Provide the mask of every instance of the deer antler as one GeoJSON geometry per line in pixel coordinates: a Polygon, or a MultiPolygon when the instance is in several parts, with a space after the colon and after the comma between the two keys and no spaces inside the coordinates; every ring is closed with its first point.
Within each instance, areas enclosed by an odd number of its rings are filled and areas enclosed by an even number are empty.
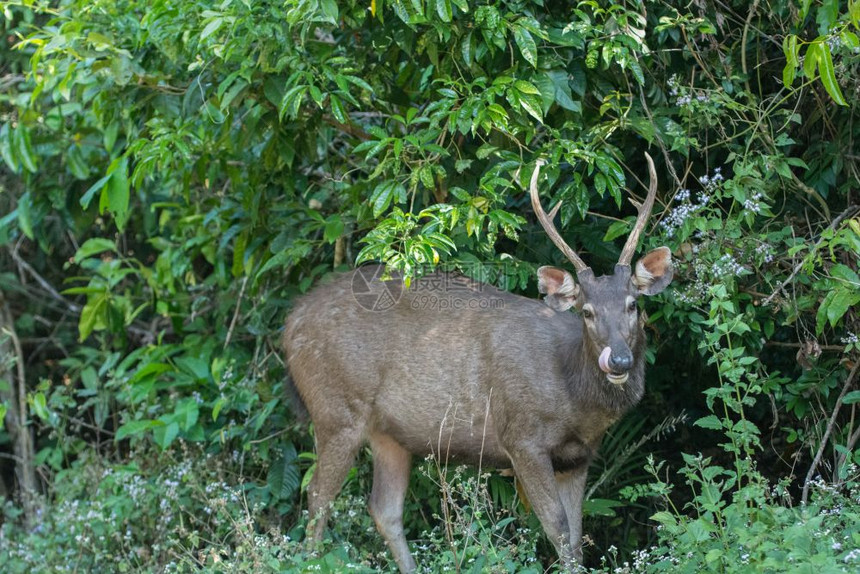
{"type": "Polygon", "coordinates": [[[544,211],[540,203],[537,184],[540,168],[545,162],[541,158],[537,162],[531,178],[530,187],[530,194],[532,207],[546,233],[551,240],[570,261],[574,266],[577,272],[583,272],[589,268],[570,246],[567,245],[551,222],[561,206],[561,201],[552,209],[549,215],[544,211]]]}
{"type": "Polygon", "coordinates": [[[658,182],[655,167],[651,157],[646,151],[645,156],[648,165],[650,181],[648,193],[643,203],[639,206],[634,202],[638,209],[638,216],[635,224],[621,253],[618,264],[629,266],[638,243],[639,237],[649,218],[654,204],[658,182]]]}

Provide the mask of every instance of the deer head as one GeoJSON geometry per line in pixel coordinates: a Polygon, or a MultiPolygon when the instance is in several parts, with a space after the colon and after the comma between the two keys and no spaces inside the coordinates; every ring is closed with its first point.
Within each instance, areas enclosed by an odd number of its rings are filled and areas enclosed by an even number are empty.
{"type": "Polygon", "coordinates": [[[542,208],[538,197],[537,182],[540,167],[543,162],[539,161],[531,178],[530,191],[532,206],[542,226],[552,241],[572,263],[576,271],[576,280],[569,272],[553,267],[538,268],[539,292],[546,294],[545,300],[550,307],[558,311],[574,308],[580,313],[584,323],[584,348],[586,359],[595,361],[610,383],[621,385],[625,383],[637,360],[633,352],[643,335],[636,301],[639,296],[660,293],[670,282],[673,275],[670,250],[666,247],[655,248],[640,259],[632,269],[630,264],[641,234],[653,208],[657,186],[656,172],[652,158],[646,153],[650,179],[649,189],[645,200],[638,206],[638,217],[611,275],[596,277],[592,270],[562,238],[552,222],[561,205],[557,204],[548,215],[542,208]]]}

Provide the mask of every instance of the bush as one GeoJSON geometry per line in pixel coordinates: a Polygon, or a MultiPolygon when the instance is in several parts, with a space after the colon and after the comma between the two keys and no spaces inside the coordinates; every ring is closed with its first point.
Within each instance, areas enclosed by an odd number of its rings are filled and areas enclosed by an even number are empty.
{"type": "MultiPolygon", "coordinates": [[[[632,222],[645,150],[657,159],[662,191],[642,249],[668,244],[676,261],[675,288],[650,301],[649,391],[640,408],[610,431],[589,485],[586,564],[597,569],[790,569],[803,562],[826,571],[853,567],[856,539],[857,391],[860,224],[857,204],[860,79],[860,2],[703,2],[547,3],[536,0],[385,2],[314,0],[215,2],[41,0],[0,2],[0,414],[0,483],[10,495],[4,511],[0,567],[11,572],[49,569],[125,571],[392,569],[362,504],[371,473],[363,456],[349,478],[330,540],[312,554],[299,546],[305,526],[302,489],[314,469],[312,438],[287,410],[278,335],[293,300],[334,271],[377,259],[412,276],[437,266],[535,296],[534,268],[563,259],[535,222],[524,190],[536,160],[548,160],[539,183],[548,205],[561,203],[559,229],[598,272],[612,267],[632,222]]],[[[423,564],[432,569],[521,571],[552,567],[555,557],[507,478],[427,468],[415,472],[406,523],[423,564]]]]}

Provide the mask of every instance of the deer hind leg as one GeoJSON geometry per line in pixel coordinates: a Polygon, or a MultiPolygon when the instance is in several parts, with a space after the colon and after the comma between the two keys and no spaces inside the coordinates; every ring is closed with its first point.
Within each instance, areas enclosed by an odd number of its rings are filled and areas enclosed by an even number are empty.
{"type": "Polygon", "coordinates": [[[316,430],[317,456],[316,470],[308,488],[308,504],[311,530],[306,537],[306,542],[311,547],[322,540],[327,521],[331,503],[341,490],[344,480],[354,461],[363,440],[363,433],[361,428],[340,428],[335,432],[328,432],[318,426],[316,430]]]}
{"type": "Polygon", "coordinates": [[[416,564],[409,550],[403,528],[403,519],[404,501],[408,486],[411,463],[411,454],[388,435],[372,434],[370,440],[373,456],[374,471],[372,491],[369,504],[369,511],[392,553],[401,572],[413,572],[416,568],[416,564]]]}

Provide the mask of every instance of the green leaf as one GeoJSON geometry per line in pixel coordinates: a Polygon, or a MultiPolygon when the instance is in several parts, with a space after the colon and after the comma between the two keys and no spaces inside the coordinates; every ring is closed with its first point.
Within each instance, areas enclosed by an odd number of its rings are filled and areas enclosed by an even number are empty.
{"type": "Polygon", "coordinates": [[[303,492],[306,491],[312,479],[316,469],[316,462],[314,462],[307,470],[302,478],[300,487],[303,492]]]}
{"type": "Polygon", "coordinates": [[[294,261],[295,257],[291,249],[286,251],[280,251],[266,261],[266,262],[257,273],[258,277],[275,267],[283,267],[294,261]]]}
{"type": "Polygon", "coordinates": [[[187,431],[196,424],[199,417],[199,406],[194,398],[188,398],[179,402],[175,408],[174,412],[169,415],[170,419],[178,424],[182,431],[187,431]]]}
{"type": "Polygon", "coordinates": [[[422,183],[426,188],[431,189],[435,188],[435,183],[432,169],[430,165],[425,164],[418,170],[418,174],[419,178],[422,183]]]}
{"type": "Polygon", "coordinates": [[[213,406],[212,411],[212,421],[216,422],[221,411],[227,402],[226,398],[222,397],[217,400],[213,406]]]}
{"type": "Polygon", "coordinates": [[[666,511],[660,511],[650,516],[651,520],[667,526],[671,526],[677,524],[677,520],[675,516],[670,513],[666,511]]]}
{"type": "Polygon", "coordinates": [[[820,43],[812,43],[807,49],[804,57],[803,70],[806,77],[811,80],[815,78],[815,72],[818,62],[820,51],[820,43]]]}
{"type": "Polygon", "coordinates": [[[233,277],[240,277],[242,274],[245,267],[245,253],[247,248],[248,238],[247,233],[244,232],[239,234],[234,244],[233,251],[231,270],[233,277]]]}
{"type": "Polygon", "coordinates": [[[541,106],[541,101],[538,97],[526,94],[520,94],[517,99],[520,106],[533,117],[543,124],[543,120],[541,106]]]}
{"type": "Polygon", "coordinates": [[[591,498],[583,501],[583,513],[587,516],[597,516],[614,517],[618,513],[613,509],[623,505],[620,501],[596,498],[591,498]]]}
{"type": "Polygon", "coordinates": [[[330,94],[330,98],[332,110],[333,115],[337,121],[343,124],[349,123],[349,118],[343,105],[339,97],[334,94],[330,94]]]}
{"type": "Polygon", "coordinates": [[[245,81],[240,79],[240,80],[235,81],[223,95],[220,100],[219,108],[223,111],[227,109],[233,101],[249,84],[245,81]]]}
{"type": "Polygon", "coordinates": [[[796,71],[799,63],[797,56],[798,52],[797,41],[797,36],[793,34],[788,34],[783,41],[783,48],[786,59],[786,64],[783,69],[782,73],[783,83],[785,87],[790,87],[793,83],[796,76],[796,71]]]}
{"type": "Polygon", "coordinates": [[[29,396],[28,399],[29,404],[33,413],[43,421],[48,421],[50,417],[46,402],[46,398],[43,392],[38,392],[29,396]]]}
{"type": "Polygon", "coordinates": [[[632,58],[627,61],[626,68],[630,70],[633,74],[636,81],[640,86],[644,86],[645,82],[645,79],[643,71],[637,59],[632,58]]]}
{"type": "Polygon", "coordinates": [[[537,49],[536,44],[530,32],[525,28],[519,25],[514,25],[514,39],[524,59],[534,67],[537,67],[537,49]]]}
{"type": "Polygon", "coordinates": [[[611,224],[603,238],[603,242],[608,242],[627,234],[631,228],[631,226],[628,221],[616,221],[611,224]]]}
{"type": "Polygon", "coordinates": [[[540,95],[540,91],[534,85],[529,82],[522,80],[515,80],[513,84],[515,89],[522,94],[540,95]]]}
{"type": "Polygon", "coordinates": [[[98,32],[90,32],[87,36],[87,42],[91,44],[96,51],[104,51],[114,49],[114,41],[110,38],[98,32]]]}
{"type": "Polygon", "coordinates": [[[719,430],[723,428],[723,425],[719,418],[714,415],[710,415],[697,419],[693,425],[712,430],[719,430]]]}
{"type": "Polygon", "coordinates": [[[206,39],[210,36],[214,34],[220,28],[224,21],[223,18],[217,17],[209,21],[202,31],[200,37],[201,41],[206,39]]]}
{"type": "Polygon", "coordinates": [[[356,76],[350,75],[343,75],[342,77],[348,82],[353,84],[373,94],[375,91],[371,85],[364,80],[356,76]]]}
{"type": "Polygon", "coordinates": [[[849,3],[848,10],[848,14],[851,22],[855,28],[860,28],[860,2],[856,0],[849,3]]]}
{"type": "Polygon", "coordinates": [[[848,105],[842,93],[835,75],[830,49],[826,43],[822,42],[819,49],[818,68],[822,82],[826,90],[833,100],[839,105],[844,106],[848,105]]]}
{"type": "Polygon", "coordinates": [[[114,241],[109,239],[96,237],[97,238],[90,238],[79,247],[74,256],[74,262],[79,264],[83,260],[93,255],[107,251],[111,251],[118,252],[114,241]]]}
{"type": "Polygon", "coordinates": [[[100,214],[107,210],[113,215],[118,229],[122,232],[128,219],[129,213],[130,185],[129,187],[127,160],[126,158],[114,160],[108,170],[110,176],[107,181],[107,185],[102,188],[100,199],[100,214]]]}
{"type": "Polygon", "coordinates": [[[595,190],[599,196],[603,197],[605,193],[607,185],[606,184],[606,176],[602,173],[596,173],[594,179],[594,184],[595,190]]]}
{"type": "Polygon", "coordinates": [[[554,100],[558,105],[567,110],[577,113],[581,113],[581,103],[572,99],[572,94],[568,79],[568,75],[566,72],[557,70],[546,73],[551,78],[554,88],[554,100]]]}
{"type": "Polygon", "coordinates": [[[95,183],[84,193],[79,202],[83,209],[87,209],[92,199],[97,192],[101,191],[111,177],[110,173],[101,178],[95,183]]]}
{"type": "Polygon", "coordinates": [[[829,273],[832,277],[839,279],[853,285],[855,288],[860,289],[860,277],[858,277],[857,273],[849,267],[843,264],[837,264],[830,268],[829,273]]]}
{"type": "Polygon", "coordinates": [[[103,292],[101,294],[91,298],[83,308],[79,320],[79,341],[82,342],[91,334],[93,330],[102,329],[107,325],[108,299],[107,293],[103,292]]]}
{"type": "Polygon", "coordinates": [[[129,379],[126,383],[130,386],[149,380],[153,380],[163,373],[175,370],[172,366],[164,363],[149,363],[136,371],[129,379]]]}
{"type": "Polygon", "coordinates": [[[30,192],[26,191],[19,199],[17,212],[19,229],[30,239],[34,239],[32,216],[32,200],[30,192]]]}
{"type": "Polygon", "coordinates": [[[816,334],[820,334],[822,332],[827,321],[828,311],[829,306],[835,295],[835,291],[829,291],[819,306],[816,316],[816,334]]]}
{"type": "Polygon", "coordinates": [[[34,174],[37,170],[37,157],[32,148],[29,130],[20,124],[12,133],[12,142],[14,146],[17,157],[26,170],[34,174]]]}
{"type": "Polygon", "coordinates": [[[267,477],[267,484],[273,497],[280,500],[289,500],[298,489],[301,483],[297,461],[297,453],[295,447],[292,443],[286,443],[283,448],[271,465],[267,477]]]}
{"type": "MultiPolygon", "coordinates": [[[[403,1],[404,0],[392,0],[392,7],[395,13],[400,19],[403,22],[407,24],[411,24],[411,19],[403,1]]],[[[383,12],[378,10],[378,13],[380,14],[383,12]]]]}
{"type": "Polygon", "coordinates": [[[79,180],[84,180],[88,178],[90,173],[90,169],[82,153],[80,146],[72,145],[67,150],[65,157],[67,165],[71,173],[79,180]]]}
{"type": "Polygon", "coordinates": [[[124,424],[118,429],[114,439],[115,441],[119,441],[129,437],[141,434],[147,431],[164,425],[164,422],[157,420],[140,420],[138,421],[132,421],[124,424]]]}
{"type": "Polygon", "coordinates": [[[307,85],[298,85],[287,91],[283,97],[279,110],[279,114],[281,118],[286,117],[293,119],[297,117],[305,95],[309,89],[307,85]]]}
{"type": "Polygon", "coordinates": [[[179,370],[192,376],[197,382],[210,380],[211,376],[210,364],[207,358],[203,356],[187,355],[176,358],[174,361],[179,370]]]}
{"type": "Polygon", "coordinates": [[[324,231],[324,239],[330,243],[332,243],[343,234],[344,225],[339,215],[335,214],[327,219],[324,231]]]}
{"type": "Polygon", "coordinates": [[[336,0],[321,0],[321,5],[323,14],[325,17],[323,21],[325,21],[335,25],[337,25],[339,14],[338,8],[336,0]]]}
{"type": "Polygon", "coordinates": [[[852,404],[860,402],[860,390],[856,390],[848,393],[844,396],[843,400],[843,404],[852,404]]]}
{"type": "Polygon", "coordinates": [[[835,326],[838,322],[852,306],[860,302],[860,291],[856,291],[845,289],[838,289],[833,292],[833,296],[827,308],[827,318],[831,326],[835,326]]]}
{"type": "Polygon", "coordinates": [[[462,57],[467,66],[472,66],[472,33],[470,32],[463,37],[460,45],[462,57]]]}
{"type": "Polygon", "coordinates": [[[451,0],[436,0],[436,7],[437,13],[442,21],[448,23],[452,21],[452,9],[451,0]]]}
{"type": "Polygon", "coordinates": [[[784,87],[791,87],[796,77],[796,73],[797,67],[791,64],[786,64],[783,69],[782,74],[782,79],[784,87]]]}
{"type": "Polygon", "coordinates": [[[119,132],[120,124],[117,120],[108,124],[105,128],[103,134],[103,144],[107,152],[112,152],[119,132]]]}
{"type": "Polygon", "coordinates": [[[788,34],[783,41],[783,50],[787,63],[795,67],[799,64],[798,55],[799,52],[798,47],[798,37],[794,34],[788,34]]]}
{"type": "Polygon", "coordinates": [[[153,441],[163,450],[167,449],[173,441],[177,438],[180,429],[178,423],[174,421],[174,422],[165,423],[164,425],[155,427],[153,431],[153,441]]]}
{"type": "Polygon", "coordinates": [[[7,165],[10,171],[14,173],[18,173],[20,165],[13,153],[12,146],[12,135],[8,123],[4,123],[0,129],[0,156],[7,165]]]}
{"type": "Polygon", "coordinates": [[[403,185],[395,181],[386,181],[377,185],[369,199],[371,205],[372,205],[374,217],[379,217],[383,212],[387,210],[391,202],[394,197],[405,197],[406,193],[403,185]]]}

